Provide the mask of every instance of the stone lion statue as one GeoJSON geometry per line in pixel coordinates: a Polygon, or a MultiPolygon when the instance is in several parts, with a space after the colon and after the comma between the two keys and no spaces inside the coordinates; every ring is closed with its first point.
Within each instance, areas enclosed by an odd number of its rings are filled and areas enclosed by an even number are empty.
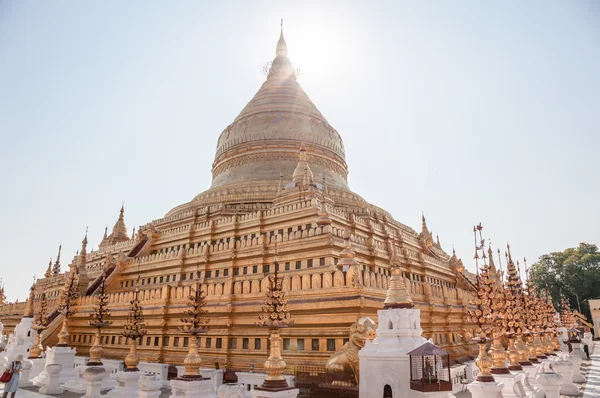
{"type": "Polygon", "coordinates": [[[359,367],[359,359],[358,354],[359,350],[365,346],[367,340],[375,337],[376,323],[368,317],[362,317],[352,324],[350,330],[350,337],[348,342],[338,351],[333,354],[328,360],[326,364],[326,371],[333,373],[343,373],[349,375],[351,379],[358,385],[360,376],[359,367]]]}

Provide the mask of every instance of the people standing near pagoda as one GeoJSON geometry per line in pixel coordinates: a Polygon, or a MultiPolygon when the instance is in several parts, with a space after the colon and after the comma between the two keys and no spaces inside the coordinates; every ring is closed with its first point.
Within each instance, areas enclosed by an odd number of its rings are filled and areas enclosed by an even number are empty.
{"type": "Polygon", "coordinates": [[[15,398],[16,393],[19,388],[20,378],[20,374],[22,367],[23,356],[19,354],[7,367],[7,371],[11,374],[10,380],[6,383],[4,387],[3,398],[7,398],[9,393],[11,393],[11,398],[15,398]]]}

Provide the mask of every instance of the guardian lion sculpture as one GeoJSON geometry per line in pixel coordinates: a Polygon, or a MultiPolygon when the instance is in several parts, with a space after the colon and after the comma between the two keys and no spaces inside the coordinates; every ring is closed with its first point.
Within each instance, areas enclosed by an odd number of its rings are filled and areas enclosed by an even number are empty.
{"type": "Polygon", "coordinates": [[[348,342],[338,351],[333,354],[328,360],[326,364],[326,371],[333,373],[343,373],[348,375],[358,386],[360,377],[359,364],[359,359],[358,354],[359,350],[365,346],[367,340],[374,338],[376,334],[376,325],[374,321],[368,317],[362,317],[352,324],[350,330],[350,337],[348,342]]]}

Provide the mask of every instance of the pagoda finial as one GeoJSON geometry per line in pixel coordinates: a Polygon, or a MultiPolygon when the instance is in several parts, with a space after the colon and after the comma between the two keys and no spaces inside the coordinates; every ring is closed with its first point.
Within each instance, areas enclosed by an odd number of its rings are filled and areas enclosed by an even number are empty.
{"type": "Polygon", "coordinates": [[[510,248],[510,247],[509,243],[507,243],[507,249],[508,257],[508,261],[510,262],[514,261],[512,259],[510,248]]]}
{"type": "Polygon", "coordinates": [[[292,179],[295,183],[308,185],[313,183],[314,176],[307,161],[306,149],[303,142],[299,151],[299,158],[297,166],[294,171],[292,179]]]}
{"type": "Polygon", "coordinates": [[[108,227],[106,224],[103,238],[103,240],[107,239],[108,235],[107,233],[108,227]]]}
{"type": "Polygon", "coordinates": [[[6,300],[6,297],[4,288],[4,284],[2,278],[0,278],[0,305],[1,305],[5,304],[6,300]]]}
{"type": "Polygon", "coordinates": [[[30,291],[28,299],[27,298],[23,317],[26,318],[33,318],[34,314],[34,309],[33,309],[35,294],[35,276],[32,277],[34,281],[31,287],[30,286],[30,291]]]}
{"type": "Polygon", "coordinates": [[[491,246],[491,241],[488,246],[488,253],[489,263],[490,273],[494,274],[493,275],[493,276],[497,276],[497,271],[493,258],[493,254],[491,246]]]}
{"type": "Polygon", "coordinates": [[[45,278],[50,278],[52,275],[52,259],[51,257],[47,269],[44,275],[45,278]]]}
{"type": "Polygon", "coordinates": [[[432,238],[431,235],[430,231],[428,229],[425,216],[424,217],[424,213],[422,210],[422,229],[421,233],[425,236],[432,238]]]}
{"type": "Polygon", "coordinates": [[[286,41],[285,41],[283,33],[283,18],[281,18],[280,29],[280,37],[277,44],[276,50],[276,54],[278,55],[282,55],[287,56],[287,51],[288,53],[287,46],[286,41]]]}
{"type": "Polygon", "coordinates": [[[129,237],[127,233],[127,230],[124,219],[124,203],[123,201],[118,219],[113,228],[111,234],[107,238],[109,244],[113,244],[129,240],[129,237]]]}
{"type": "Polygon", "coordinates": [[[84,266],[86,262],[87,252],[87,248],[88,240],[87,236],[88,232],[88,228],[86,225],[86,230],[84,238],[82,241],[82,245],[80,254],[79,259],[80,257],[80,265],[84,266]]]}
{"type": "MultiPolygon", "coordinates": [[[[87,234],[88,236],[88,230],[89,226],[86,226],[86,229],[84,238],[82,242],[82,245],[86,247],[87,247],[88,239],[87,234]]],[[[83,249],[82,250],[83,252],[83,249]]]]}
{"type": "Polygon", "coordinates": [[[276,56],[270,64],[267,76],[267,80],[274,79],[286,79],[296,80],[296,71],[292,65],[290,60],[288,57],[288,50],[283,31],[283,24],[281,24],[280,36],[276,48],[276,56]]]}
{"type": "Polygon", "coordinates": [[[406,287],[400,266],[398,264],[391,266],[391,273],[384,303],[384,309],[404,308],[409,309],[414,307],[414,304],[406,287]]]}
{"type": "Polygon", "coordinates": [[[350,240],[351,236],[349,230],[344,230],[343,237],[344,241],[345,241],[344,245],[344,249],[340,253],[341,260],[340,258],[339,264],[343,267],[348,266],[352,266],[357,265],[355,257],[355,253],[352,247],[350,240]]]}
{"type": "Polygon", "coordinates": [[[326,208],[326,207],[325,203],[321,202],[320,203],[320,208],[316,222],[318,226],[322,226],[330,225],[332,222],[329,214],[326,208]]]}
{"type": "Polygon", "coordinates": [[[62,246],[62,244],[60,244],[58,250],[58,252],[57,257],[52,270],[53,275],[57,275],[60,274],[61,271],[60,258],[62,246]]]}

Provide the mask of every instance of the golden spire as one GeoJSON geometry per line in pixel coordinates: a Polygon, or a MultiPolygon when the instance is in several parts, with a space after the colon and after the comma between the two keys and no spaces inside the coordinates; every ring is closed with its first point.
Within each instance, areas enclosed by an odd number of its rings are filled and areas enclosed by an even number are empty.
{"type": "Polygon", "coordinates": [[[52,275],[52,259],[51,257],[47,269],[44,275],[45,278],[50,278],[52,275]]]}
{"type": "Polygon", "coordinates": [[[35,275],[33,278],[33,283],[31,287],[30,286],[30,291],[29,296],[26,302],[24,313],[24,318],[33,318],[34,316],[34,310],[33,305],[34,307],[35,291],[35,275]]]}
{"type": "Polygon", "coordinates": [[[488,247],[488,251],[489,265],[490,271],[492,278],[498,278],[498,272],[495,266],[495,264],[493,258],[493,253],[491,248],[491,244],[490,243],[488,247]]]}
{"type": "Polygon", "coordinates": [[[283,18],[281,19],[280,28],[280,37],[277,44],[276,50],[276,54],[278,55],[282,55],[287,56],[287,46],[283,33],[283,18]]]}
{"type": "Polygon", "coordinates": [[[327,211],[325,203],[321,202],[320,205],[320,209],[318,213],[318,217],[316,222],[318,226],[323,226],[330,225],[332,222],[329,214],[327,211]]]}
{"type": "Polygon", "coordinates": [[[313,180],[313,174],[309,166],[307,161],[306,150],[303,143],[300,148],[299,159],[297,166],[294,171],[292,179],[295,183],[307,185],[312,184],[313,180]]]}
{"type": "Polygon", "coordinates": [[[79,255],[79,262],[81,266],[84,266],[86,262],[87,256],[87,248],[88,240],[87,236],[88,232],[88,227],[86,227],[86,230],[84,238],[82,241],[82,246],[81,251],[79,255]]]}
{"type": "Polygon", "coordinates": [[[276,48],[276,57],[272,62],[269,71],[267,79],[276,78],[281,78],[286,79],[290,78],[294,80],[296,79],[295,71],[291,64],[291,62],[288,57],[288,50],[286,42],[283,33],[283,20],[281,24],[280,36],[276,48]]]}
{"type": "Polygon", "coordinates": [[[345,230],[344,235],[345,244],[344,248],[340,253],[341,260],[339,262],[343,269],[347,269],[346,267],[356,266],[357,264],[355,258],[355,254],[352,248],[350,241],[350,235],[349,231],[345,230]]]}
{"type": "Polygon", "coordinates": [[[422,212],[422,232],[426,231],[429,232],[426,222],[426,219],[424,215],[424,212],[422,212]]]}
{"type": "Polygon", "coordinates": [[[57,257],[52,270],[53,275],[57,275],[60,274],[61,270],[60,259],[62,244],[60,244],[59,247],[57,257]]]}
{"type": "Polygon", "coordinates": [[[6,298],[4,287],[4,284],[1,278],[0,279],[0,305],[1,305],[5,304],[6,298]]]}
{"type": "Polygon", "coordinates": [[[108,241],[108,244],[114,244],[119,242],[128,241],[129,239],[127,232],[127,230],[124,219],[124,202],[121,208],[119,217],[112,230],[112,233],[107,237],[108,241]]]}
{"type": "Polygon", "coordinates": [[[389,282],[385,300],[384,303],[384,309],[401,308],[413,308],[414,306],[413,302],[406,288],[400,267],[396,265],[391,267],[391,276],[389,282]]]}

